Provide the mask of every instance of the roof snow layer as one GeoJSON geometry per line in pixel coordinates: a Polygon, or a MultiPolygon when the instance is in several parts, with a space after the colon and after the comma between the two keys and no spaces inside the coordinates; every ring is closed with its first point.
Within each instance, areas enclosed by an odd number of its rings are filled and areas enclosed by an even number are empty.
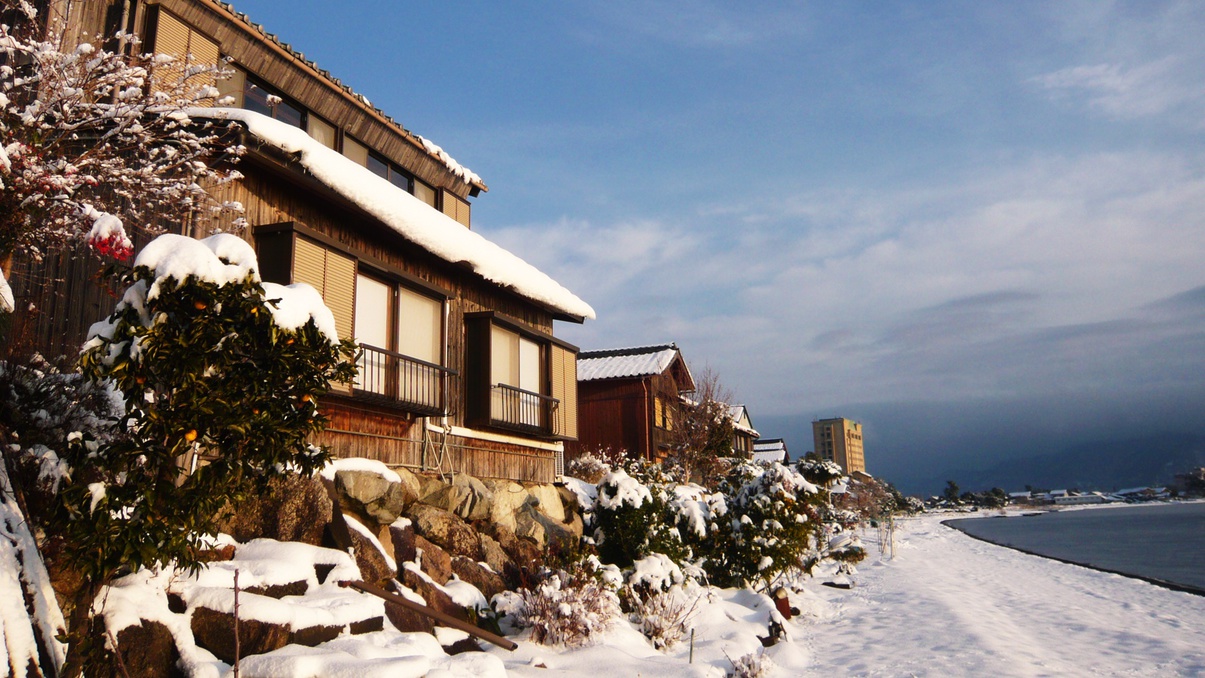
{"type": "Polygon", "coordinates": [[[578,380],[585,381],[642,376],[661,374],[667,369],[678,354],[678,349],[674,344],[654,346],[580,353],[577,360],[578,380]]]}
{"type": "Polygon", "coordinates": [[[593,308],[547,275],[516,256],[350,159],[312,139],[303,130],[251,111],[225,108],[198,108],[187,111],[191,117],[239,121],[254,136],[263,142],[297,157],[300,164],[318,180],[412,242],[448,262],[465,265],[484,278],[533,301],[576,318],[596,318],[593,308]]]}

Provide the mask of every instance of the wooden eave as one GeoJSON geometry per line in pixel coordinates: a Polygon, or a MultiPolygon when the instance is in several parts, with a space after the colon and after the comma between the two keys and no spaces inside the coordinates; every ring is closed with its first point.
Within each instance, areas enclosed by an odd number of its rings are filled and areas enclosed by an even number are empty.
{"type": "Polygon", "coordinates": [[[417,248],[433,260],[450,268],[456,268],[471,274],[480,284],[492,287],[550,313],[554,320],[568,321],[583,324],[585,318],[553,307],[520,294],[510,287],[488,280],[476,272],[465,262],[451,262],[436,256],[387,225],[355,203],[309,173],[293,155],[261,141],[240,126],[241,136],[239,142],[248,149],[241,161],[270,172],[304,191],[318,196],[336,209],[347,212],[358,217],[357,221],[368,225],[375,235],[417,248]]]}
{"type": "Polygon", "coordinates": [[[440,159],[426,149],[419,138],[322,70],[254,23],[244,14],[236,12],[229,4],[215,0],[159,0],[148,4],[161,6],[217,41],[223,53],[254,75],[277,87],[288,96],[403,167],[428,184],[447,190],[462,198],[473,197],[489,189],[482,181],[468,182],[458,176],[440,159]],[[301,83],[297,78],[319,82],[326,94],[301,92],[301,83]],[[273,66],[294,70],[292,82],[286,74],[274,73],[273,66]],[[232,29],[236,29],[242,39],[230,34],[232,29]],[[365,117],[358,120],[350,111],[365,117]]]}

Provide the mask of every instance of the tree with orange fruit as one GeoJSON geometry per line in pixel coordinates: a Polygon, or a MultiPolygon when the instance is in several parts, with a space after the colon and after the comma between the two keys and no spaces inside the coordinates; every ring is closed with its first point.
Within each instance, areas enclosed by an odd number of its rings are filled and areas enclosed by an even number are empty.
{"type": "Polygon", "coordinates": [[[315,402],[335,382],[349,382],[354,374],[354,344],[337,339],[333,319],[316,292],[307,286],[284,287],[261,282],[251,245],[233,235],[216,235],[203,241],[165,234],[146,246],[122,279],[127,289],[113,315],[92,327],[79,362],[83,375],[97,382],[108,382],[124,401],[124,411],[110,440],[96,441],[75,434],[62,455],[72,470],[59,492],[55,527],[64,536],[65,548],[87,581],[71,615],[68,663],[74,671],[90,652],[99,652],[96,634],[89,631],[91,602],[104,585],[124,573],[170,565],[185,569],[198,567],[200,551],[227,503],[286,473],[312,474],[327,462],[328,452],[307,442],[325,425],[315,402]]]}

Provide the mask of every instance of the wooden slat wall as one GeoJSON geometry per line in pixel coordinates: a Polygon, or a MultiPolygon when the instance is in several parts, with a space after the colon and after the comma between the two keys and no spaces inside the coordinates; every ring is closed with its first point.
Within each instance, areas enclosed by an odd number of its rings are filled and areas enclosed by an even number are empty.
{"type": "Polygon", "coordinates": [[[465,473],[480,478],[503,478],[527,482],[550,483],[555,479],[556,452],[450,435],[447,436],[447,463],[437,469],[438,455],[444,436],[441,432],[429,432],[424,455],[424,435],[421,422],[401,417],[387,411],[366,407],[341,399],[323,403],[323,410],[330,420],[329,428],[315,441],[329,447],[336,456],[373,458],[389,465],[406,467],[422,471],[441,470],[445,472],[465,473]]]}
{"type": "Polygon", "coordinates": [[[640,378],[581,382],[578,385],[578,418],[577,442],[568,442],[565,447],[572,452],[570,458],[583,451],[592,452],[605,447],[626,451],[630,456],[645,457],[650,454],[651,446],[648,417],[644,415],[649,406],[646,397],[646,388],[640,378]]]}
{"type": "Polygon", "coordinates": [[[550,361],[551,395],[560,401],[556,414],[556,432],[561,436],[572,439],[577,437],[577,425],[578,419],[576,353],[558,345],[552,345],[550,351],[550,361]]]}

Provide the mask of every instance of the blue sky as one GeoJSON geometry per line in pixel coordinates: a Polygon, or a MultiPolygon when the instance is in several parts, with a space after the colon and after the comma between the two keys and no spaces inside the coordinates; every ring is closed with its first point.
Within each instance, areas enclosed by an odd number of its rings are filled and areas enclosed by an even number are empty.
{"type": "MultiPolygon", "coordinates": [[[[491,189],[474,202],[474,228],[554,275],[596,308],[598,320],[557,330],[586,349],[676,341],[692,365],[710,365],[758,420],[857,414],[860,404],[1018,401],[1129,404],[1186,401],[1205,387],[1205,13],[1197,2],[657,3],[653,2],[345,3],[333,17],[330,3],[235,0],[236,6],[483,177],[491,189]]],[[[793,452],[811,448],[803,439],[790,442],[793,452]]]]}

